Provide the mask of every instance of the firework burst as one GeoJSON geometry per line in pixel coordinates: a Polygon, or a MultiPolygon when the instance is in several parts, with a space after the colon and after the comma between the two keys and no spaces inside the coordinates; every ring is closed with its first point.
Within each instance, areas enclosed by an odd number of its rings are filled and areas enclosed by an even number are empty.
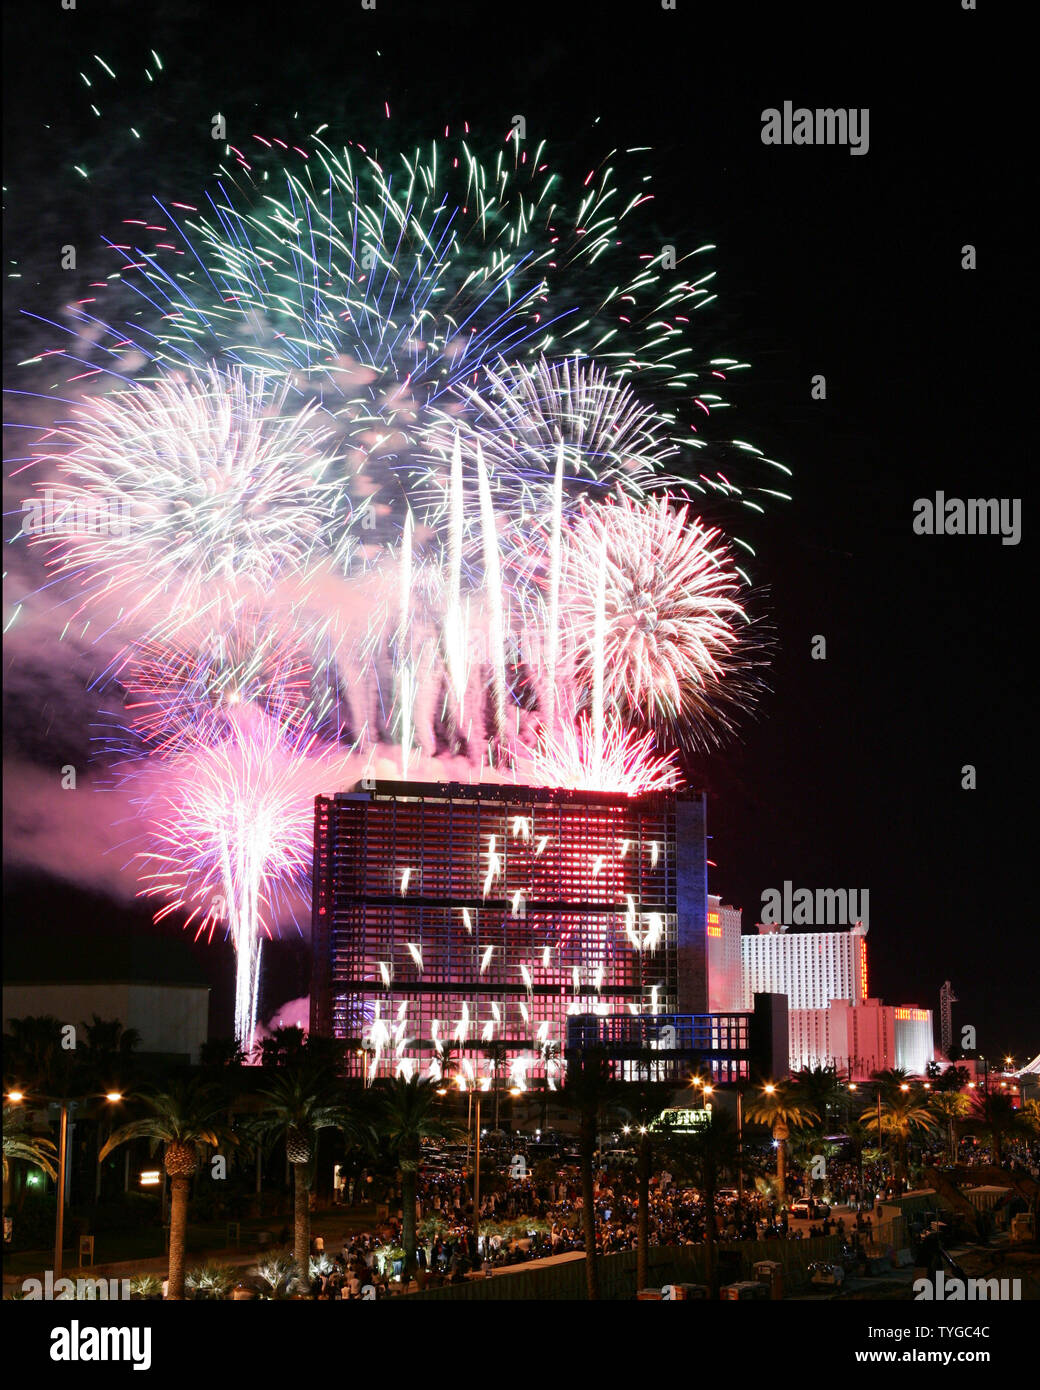
{"type": "Polygon", "coordinates": [[[71,518],[91,517],[101,501],[122,520],[118,529],[84,525],[52,547],[47,560],[61,574],[83,579],[91,601],[119,610],[119,622],[135,630],[169,635],[204,612],[219,627],[243,600],[255,606],[284,576],[302,573],[331,532],[340,551],[349,546],[348,512],[339,483],[332,479],[327,429],[316,420],[316,405],[286,416],[286,387],[271,390],[262,375],[213,368],[183,380],[171,378],[94,398],[75,411],[75,419],[48,432],[38,456],[41,463],[56,463],[60,480],[50,486],[71,518]]]}
{"type": "Polygon", "coordinates": [[[589,717],[583,714],[556,736],[543,729],[531,756],[531,764],[537,785],[621,793],[632,796],[646,792],[671,790],[681,785],[682,779],[674,751],[662,757],[656,755],[653,734],[642,734],[625,726],[617,716],[611,716],[605,722],[602,734],[598,733],[589,717]]]}
{"type": "Polygon", "coordinates": [[[187,913],[186,926],[195,925],[198,935],[224,927],[237,952],[235,1037],[249,1045],[255,1032],[261,939],[271,935],[290,895],[305,884],[313,853],[313,796],[338,784],[344,773],[344,755],[318,745],[315,736],[290,733],[261,711],[245,706],[228,719],[224,736],[162,764],[139,803],[150,837],[150,847],[141,853],[143,893],[164,899],[156,921],[177,910],[187,913]]]}
{"type": "Polygon", "coordinates": [[[705,528],[689,515],[689,506],[675,507],[668,497],[636,503],[619,492],[609,503],[585,509],[566,535],[562,565],[569,633],[567,642],[572,678],[579,687],[592,690],[600,679],[604,703],[643,724],[693,733],[694,741],[705,736],[706,690],[722,683],[739,647],[739,629],[748,619],[738,598],[740,582],[718,530],[705,528]],[[598,643],[587,639],[599,631],[598,643]]]}

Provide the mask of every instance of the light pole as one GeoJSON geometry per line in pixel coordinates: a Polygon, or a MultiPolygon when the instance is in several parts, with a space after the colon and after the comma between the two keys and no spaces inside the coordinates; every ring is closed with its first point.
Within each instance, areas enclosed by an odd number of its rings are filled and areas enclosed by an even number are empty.
{"type": "MultiPolygon", "coordinates": [[[[70,1109],[81,1103],[76,1098],[39,1096],[39,1099],[60,1107],[60,1122],[57,1173],[55,1244],[53,1271],[54,1281],[62,1277],[63,1265],[64,1224],[66,1198],[68,1141],[68,1119],[70,1109]]],[[[16,1104],[24,1100],[24,1093],[19,1090],[13,1090],[7,1094],[7,1099],[16,1104]]],[[[119,1091],[110,1091],[105,1094],[106,1101],[114,1103],[124,1099],[119,1091]]]]}
{"type": "Polygon", "coordinates": [[[53,1266],[55,1281],[62,1276],[63,1261],[64,1214],[65,1210],[66,1192],[67,1139],[69,1101],[63,1097],[60,1102],[60,1127],[58,1169],[58,1188],[56,1207],[56,1222],[55,1249],[53,1266]]]}
{"type": "Polygon", "coordinates": [[[474,1236],[476,1251],[479,1258],[480,1224],[480,1142],[481,1120],[481,1092],[476,1088],[474,1097],[475,1101],[475,1115],[476,1123],[474,1153],[474,1212],[473,1216],[474,1236]]]}
{"type": "Polygon", "coordinates": [[[742,1092],[738,1083],[737,1094],[737,1117],[738,1139],[738,1202],[742,1208],[744,1197],[743,1148],[742,1092]]]}

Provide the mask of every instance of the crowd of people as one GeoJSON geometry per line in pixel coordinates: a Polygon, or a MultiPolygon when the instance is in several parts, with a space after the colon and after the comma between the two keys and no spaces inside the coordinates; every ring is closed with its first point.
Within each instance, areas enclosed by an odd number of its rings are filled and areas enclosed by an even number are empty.
{"type": "MultiPolygon", "coordinates": [[[[496,1179],[487,1183],[480,1200],[481,1237],[474,1234],[472,1186],[462,1167],[421,1170],[416,1190],[417,1280],[424,1285],[461,1281],[474,1272],[493,1273],[497,1268],[584,1249],[582,1188],[576,1165],[541,1165],[537,1176],[514,1157],[503,1156],[496,1179]]],[[[795,1240],[836,1234],[853,1251],[873,1241],[881,1203],[903,1191],[907,1182],[895,1179],[881,1164],[833,1160],[828,1164],[826,1201],[844,1213],[815,1215],[808,1222],[792,1220],[788,1207],[752,1187],[740,1196],[728,1188],[715,1195],[715,1235],[719,1241],[795,1240]]],[[[350,1237],[327,1270],[311,1281],[313,1298],[382,1297],[403,1271],[401,1220],[389,1220],[377,1233],[350,1237]]],[[[594,1176],[597,1251],[606,1255],[638,1246],[638,1186],[634,1164],[619,1157],[606,1160],[594,1176]]],[[[706,1240],[708,1209],[704,1195],[663,1170],[650,1178],[647,1235],[651,1245],[692,1245],[706,1240]]],[[[1040,1145],[1018,1146],[1007,1162],[1040,1173],[1040,1145]]],[[[796,1169],[789,1177],[787,1203],[809,1193],[810,1185],[796,1169]]],[[[983,1163],[988,1156],[980,1145],[970,1158],[983,1163]]]]}

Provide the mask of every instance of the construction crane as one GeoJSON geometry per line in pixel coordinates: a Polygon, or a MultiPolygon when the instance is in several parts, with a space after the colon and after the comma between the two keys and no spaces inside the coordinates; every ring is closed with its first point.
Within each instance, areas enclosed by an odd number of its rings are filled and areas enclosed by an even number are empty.
{"type": "Polygon", "coordinates": [[[941,1050],[948,1059],[953,1040],[952,1007],[953,1003],[958,1002],[958,998],[953,991],[952,983],[948,980],[941,986],[940,998],[941,1050]]]}

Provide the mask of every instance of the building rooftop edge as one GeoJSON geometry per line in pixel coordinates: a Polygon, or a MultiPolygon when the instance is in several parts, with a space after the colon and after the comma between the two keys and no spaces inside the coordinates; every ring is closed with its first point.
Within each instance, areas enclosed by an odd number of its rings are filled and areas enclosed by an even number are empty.
{"type": "Polygon", "coordinates": [[[704,793],[691,787],[672,791],[649,791],[633,795],[624,793],[565,788],[537,787],[518,784],[492,783],[467,784],[455,782],[440,783],[403,781],[384,779],[366,779],[347,790],[319,796],[318,800],[330,801],[399,799],[496,801],[500,802],[529,801],[571,801],[605,805],[650,804],[671,800],[690,801],[700,798],[704,793]]]}

